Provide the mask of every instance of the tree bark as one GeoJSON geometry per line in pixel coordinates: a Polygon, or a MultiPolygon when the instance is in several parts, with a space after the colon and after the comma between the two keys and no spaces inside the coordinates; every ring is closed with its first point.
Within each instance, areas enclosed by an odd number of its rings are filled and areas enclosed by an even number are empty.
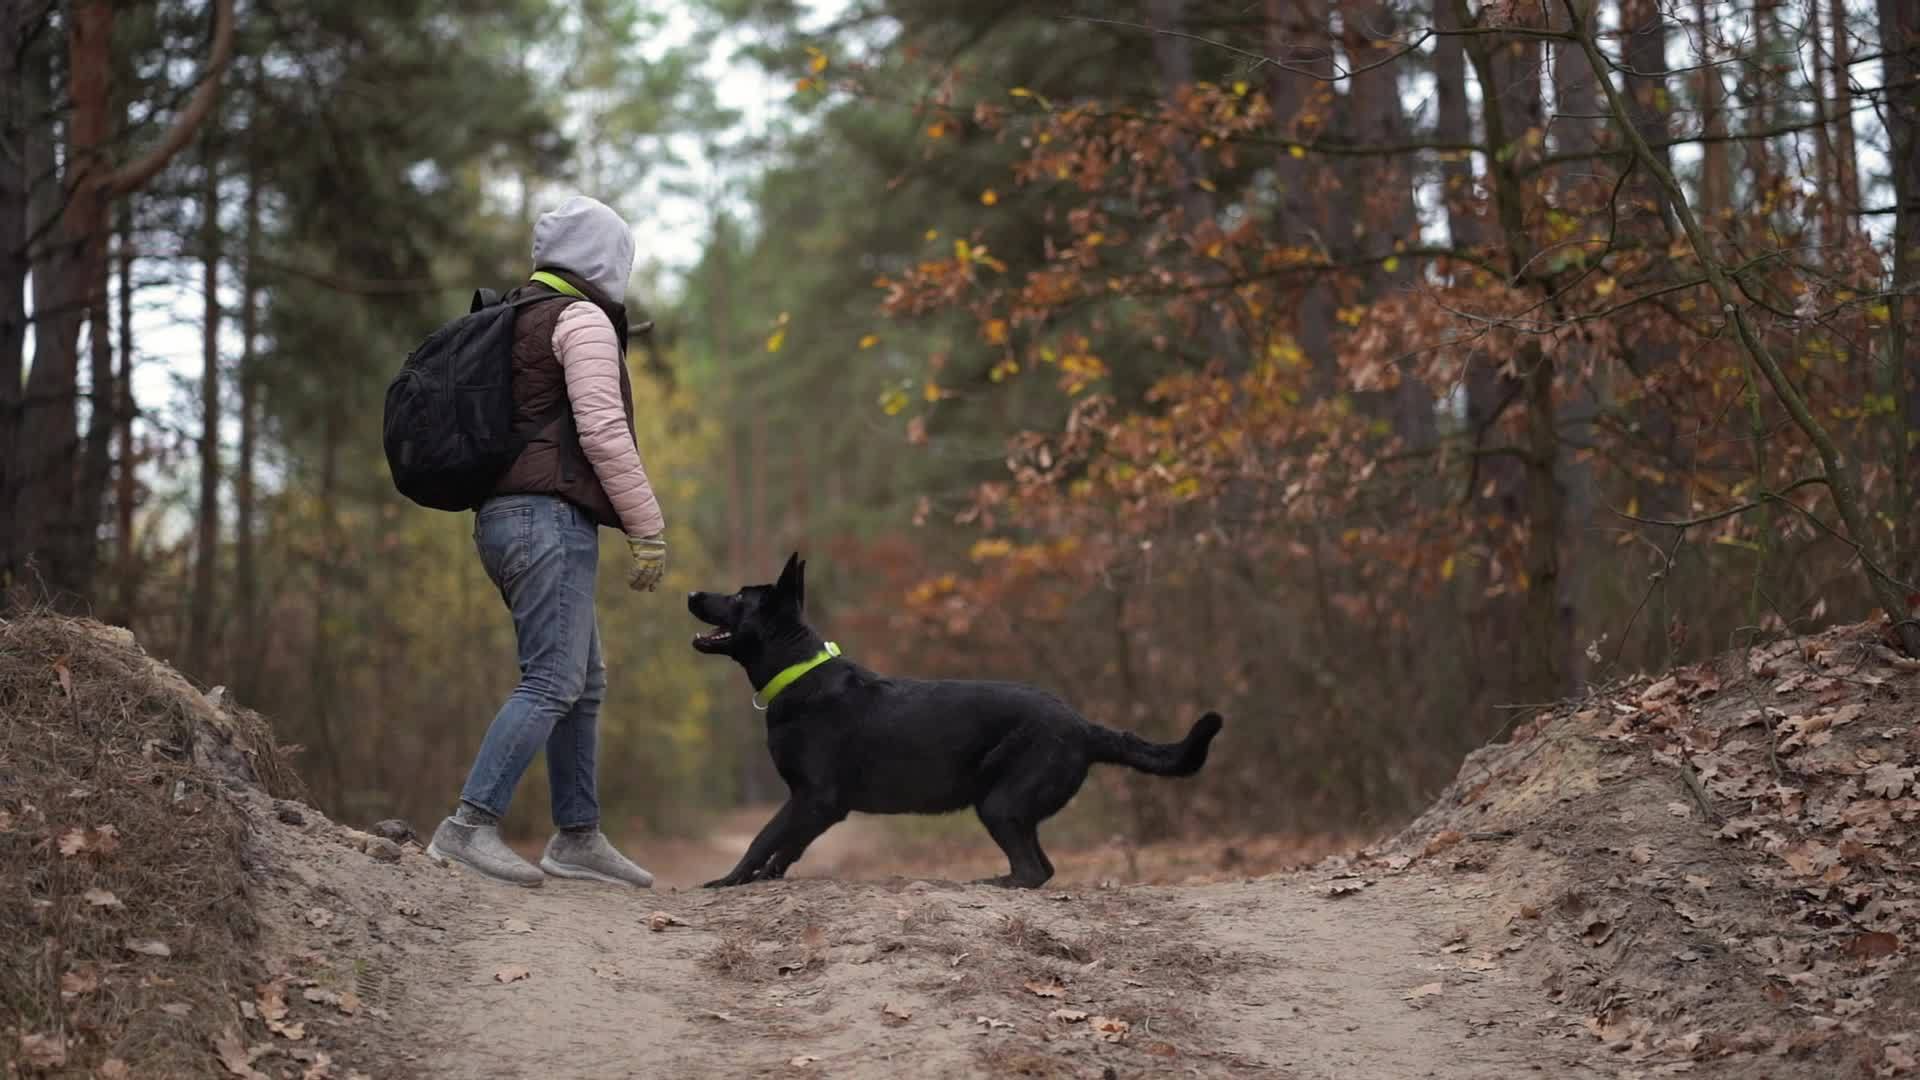
{"type": "Polygon", "coordinates": [[[1730,208],[1732,196],[1732,174],[1726,137],[1725,91],[1720,70],[1714,63],[1718,57],[1711,44],[1714,21],[1709,14],[1706,0],[1694,0],[1694,32],[1702,43],[1701,55],[1693,59],[1701,67],[1696,76],[1696,98],[1704,133],[1709,139],[1702,146],[1701,202],[1703,210],[1710,220],[1717,219],[1730,208]]]}
{"type": "Polygon", "coordinates": [[[1847,221],[1861,209],[1857,144],[1853,121],[1852,80],[1851,75],[1852,49],[1848,16],[1844,0],[1830,0],[1831,26],[1830,77],[1834,88],[1835,138],[1840,198],[1843,211],[1842,221],[1847,221]]]}
{"type": "MultiPolygon", "coordinates": [[[[1563,657],[1570,652],[1569,628],[1560,618],[1559,543],[1562,530],[1562,501],[1555,472],[1558,448],[1554,359],[1532,338],[1515,359],[1524,410],[1524,501],[1525,539],[1517,583],[1523,594],[1523,623],[1515,637],[1517,688],[1532,700],[1552,699],[1567,690],[1563,657]]],[[[1491,152],[1489,165],[1496,216],[1513,281],[1545,290],[1551,300],[1551,283],[1534,277],[1533,243],[1525,222],[1523,183],[1515,165],[1530,129],[1542,124],[1538,41],[1519,37],[1494,47],[1484,35],[1469,37],[1466,49],[1482,88],[1483,120],[1491,152]]],[[[1465,0],[1456,0],[1456,15],[1461,25],[1470,25],[1465,0]]]]}
{"type": "Polygon", "coordinates": [[[1888,350],[1891,363],[1905,384],[1899,388],[1905,431],[1905,490],[1909,492],[1902,563],[1907,577],[1920,570],[1920,516],[1911,509],[1920,505],[1920,338],[1909,323],[1917,306],[1906,294],[1920,285],[1920,0],[1878,0],[1878,12],[1890,147],[1889,163],[1895,206],[1889,308],[1888,350]]]}
{"type": "MultiPolygon", "coordinates": [[[[1350,240],[1359,255],[1382,258],[1397,250],[1396,246],[1418,243],[1418,228],[1411,175],[1402,160],[1352,158],[1341,167],[1348,220],[1362,224],[1365,231],[1350,240]]],[[[1360,144],[1395,145],[1405,142],[1408,134],[1397,64],[1354,75],[1349,89],[1349,132],[1360,144]]],[[[1382,0],[1369,0],[1348,7],[1343,44],[1354,68],[1366,67],[1384,54],[1380,45],[1393,43],[1398,29],[1394,8],[1382,0]]],[[[1422,449],[1432,445],[1438,434],[1432,393],[1421,379],[1401,378],[1392,395],[1393,428],[1409,448],[1422,449]]],[[[1382,261],[1368,275],[1367,294],[1369,299],[1403,288],[1415,278],[1413,260],[1406,260],[1390,271],[1382,261]]]]}
{"type": "MultiPolygon", "coordinates": [[[[1326,251],[1329,246],[1330,197],[1321,189],[1324,171],[1291,156],[1278,156],[1271,167],[1276,198],[1275,238],[1281,245],[1326,251]]],[[[1330,74],[1330,33],[1325,0],[1265,0],[1266,54],[1294,68],[1330,74]]],[[[1315,138],[1327,123],[1330,95],[1323,84],[1279,64],[1269,65],[1268,94],[1277,128],[1303,139],[1315,138]]],[[[1332,340],[1337,299],[1325,280],[1316,280],[1305,292],[1294,316],[1294,341],[1312,363],[1322,392],[1331,392],[1337,375],[1332,340]]]]}
{"type": "Polygon", "coordinates": [[[26,155],[4,148],[25,147],[36,119],[29,115],[28,95],[17,90],[26,85],[27,71],[23,61],[33,29],[26,20],[28,4],[21,0],[0,1],[0,85],[11,89],[0,96],[0,608],[4,608],[12,577],[17,526],[13,495],[16,466],[15,435],[21,403],[27,321],[25,291],[30,265],[27,248],[30,224],[31,179],[26,155]]]}
{"type": "MultiPolygon", "coordinates": [[[[1633,124],[1648,144],[1659,147],[1656,152],[1662,161],[1670,165],[1667,125],[1671,104],[1665,75],[1668,26],[1661,0],[1621,0],[1621,17],[1624,34],[1623,59],[1629,71],[1628,79],[1630,111],[1633,124]]],[[[1672,214],[1667,195],[1658,183],[1640,176],[1630,186],[1635,203],[1657,212],[1669,237],[1673,233],[1672,214]]]]}
{"type": "Polygon", "coordinates": [[[136,458],[133,428],[138,412],[133,386],[134,337],[133,333],[135,241],[134,218],[131,200],[123,200],[118,208],[120,245],[119,272],[119,374],[117,380],[116,426],[118,443],[115,500],[116,577],[118,622],[129,626],[137,613],[138,583],[134,529],[134,514],[137,495],[136,458]]]}
{"type": "Polygon", "coordinates": [[[260,243],[260,180],[258,163],[249,161],[244,211],[243,265],[240,301],[241,352],[239,362],[239,443],[234,484],[236,520],[235,551],[235,582],[240,654],[234,661],[236,689],[243,701],[257,700],[265,637],[259,601],[258,572],[255,555],[256,479],[259,416],[258,325],[258,264],[255,254],[260,243]]]}
{"type": "Polygon", "coordinates": [[[221,309],[218,296],[221,244],[219,216],[219,160],[214,129],[210,127],[203,140],[204,153],[201,218],[203,309],[203,373],[201,383],[201,416],[199,488],[196,551],[190,607],[186,669],[191,675],[205,677],[210,668],[215,596],[215,573],[219,552],[219,515],[221,388],[219,336],[221,325],[221,309]]]}

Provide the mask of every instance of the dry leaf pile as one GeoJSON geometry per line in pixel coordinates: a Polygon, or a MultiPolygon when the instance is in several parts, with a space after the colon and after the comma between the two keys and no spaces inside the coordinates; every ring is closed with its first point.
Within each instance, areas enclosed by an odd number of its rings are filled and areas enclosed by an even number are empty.
{"type": "Polygon", "coordinates": [[[9,733],[0,746],[0,872],[0,957],[0,1060],[17,1058],[34,1068],[100,1075],[199,1075],[208,1071],[217,1018],[233,1016],[226,987],[247,984],[254,917],[245,900],[241,845],[245,823],[226,786],[230,782],[259,785],[281,796],[301,794],[288,762],[257,715],[213,701],[141,650],[128,633],[87,621],[35,615],[0,621],[0,711],[9,733]]]}
{"type": "Polygon", "coordinates": [[[1475,753],[1437,806],[1368,864],[1412,858],[1488,884],[1516,950],[1537,940],[1546,947],[1526,954],[1553,982],[1556,1000],[1584,1011],[1578,1028],[1631,1061],[1681,1063],[1818,1059],[1847,1063],[1850,1075],[1908,1075],[1917,1045],[1906,1037],[1920,1011],[1920,981],[1911,964],[1920,926],[1920,667],[1887,647],[1879,629],[1860,625],[1756,646],[1655,679],[1635,679],[1533,719],[1504,743],[1475,753]]]}

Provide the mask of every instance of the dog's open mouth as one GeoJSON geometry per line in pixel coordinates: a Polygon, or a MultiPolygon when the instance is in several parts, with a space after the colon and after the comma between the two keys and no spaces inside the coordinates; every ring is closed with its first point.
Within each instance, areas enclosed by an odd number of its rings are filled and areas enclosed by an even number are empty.
{"type": "Polygon", "coordinates": [[[729,643],[733,635],[731,631],[725,628],[719,628],[697,635],[691,640],[695,648],[718,648],[729,643]]]}

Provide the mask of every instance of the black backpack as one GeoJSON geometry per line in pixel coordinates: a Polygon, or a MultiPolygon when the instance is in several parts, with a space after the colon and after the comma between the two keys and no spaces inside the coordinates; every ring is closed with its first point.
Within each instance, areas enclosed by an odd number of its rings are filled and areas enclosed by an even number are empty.
{"type": "Polygon", "coordinates": [[[559,298],[557,293],[537,289],[511,303],[503,303],[498,293],[483,289],[475,292],[469,313],[443,325],[412,351],[386,390],[382,441],[396,489],[419,505],[453,512],[477,508],[492,492],[499,479],[525,449],[525,439],[515,435],[512,384],[513,329],[518,308],[526,304],[559,298]]]}

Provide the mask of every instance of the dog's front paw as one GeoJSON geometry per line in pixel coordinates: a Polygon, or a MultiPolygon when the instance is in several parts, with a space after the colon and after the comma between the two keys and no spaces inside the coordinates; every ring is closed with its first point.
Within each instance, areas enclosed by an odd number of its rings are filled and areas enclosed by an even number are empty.
{"type": "Polygon", "coordinates": [[[731,875],[704,883],[702,887],[707,889],[732,887],[742,884],[742,881],[731,875]]]}

